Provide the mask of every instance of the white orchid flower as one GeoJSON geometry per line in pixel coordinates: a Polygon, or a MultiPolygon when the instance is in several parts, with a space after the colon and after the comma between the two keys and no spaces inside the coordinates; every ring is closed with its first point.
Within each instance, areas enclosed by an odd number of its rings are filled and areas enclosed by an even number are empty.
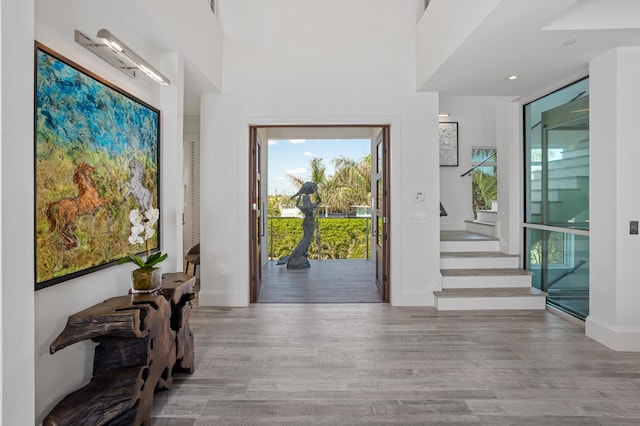
{"type": "Polygon", "coordinates": [[[142,244],[144,243],[144,241],[142,237],[138,235],[130,235],[128,239],[129,243],[133,245],[142,244]]]}
{"type": "Polygon", "coordinates": [[[145,211],[144,215],[147,220],[149,224],[154,225],[156,224],[159,218],[159,210],[154,208],[145,211]]]}
{"type": "Polygon", "coordinates": [[[145,236],[145,240],[152,238],[155,233],[155,229],[154,229],[153,225],[148,222],[146,222],[144,228],[145,236]]]}
{"type": "Polygon", "coordinates": [[[131,234],[128,239],[129,243],[133,245],[142,244],[153,237],[156,232],[154,228],[159,218],[159,210],[155,208],[151,208],[143,212],[137,209],[132,209],[129,214],[129,219],[132,225],[131,228],[131,234]]]}
{"type": "Polygon", "coordinates": [[[145,229],[144,225],[140,224],[136,224],[131,227],[131,233],[132,237],[133,235],[137,236],[145,231],[145,229]]]}
{"type": "Polygon", "coordinates": [[[130,211],[129,218],[130,222],[134,225],[138,225],[142,223],[143,217],[138,209],[134,209],[130,211]]]}

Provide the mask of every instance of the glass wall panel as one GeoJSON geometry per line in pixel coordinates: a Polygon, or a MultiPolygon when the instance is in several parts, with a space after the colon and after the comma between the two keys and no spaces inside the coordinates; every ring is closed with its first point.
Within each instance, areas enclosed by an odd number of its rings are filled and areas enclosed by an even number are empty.
{"type": "Polygon", "coordinates": [[[588,236],[526,228],[525,232],[526,236],[525,268],[533,273],[533,287],[537,288],[548,293],[547,302],[582,319],[586,318],[589,313],[589,240],[588,236]]]}
{"type": "Polygon", "coordinates": [[[548,303],[582,319],[587,317],[589,310],[589,250],[588,241],[589,219],[589,92],[588,79],[586,78],[524,106],[525,174],[524,180],[525,216],[525,267],[533,273],[533,285],[548,293],[548,303]]]}
{"type": "Polygon", "coordinates": [[[580,81],[526,105],[524,109],[525,141],[525,222],[578,229],[589,229],[589,105],[588,78],[580,81]]]}

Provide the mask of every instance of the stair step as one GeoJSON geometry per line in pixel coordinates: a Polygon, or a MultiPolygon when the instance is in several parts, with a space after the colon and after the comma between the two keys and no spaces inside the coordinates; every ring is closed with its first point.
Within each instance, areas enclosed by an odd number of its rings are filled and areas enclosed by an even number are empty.
{"type": "Polygon", "coordinates": [[[487,288],[530,288],[532,274],[528,271],[517,268],[477,268],[473,269],[441,269],[442,280],[443,289],[464,289],[487,288]]]}
{"type": "MultiPolygon", "coordinates": [[[[558,202],[562,203],[567,201],[567,197],[574,194],[586,193],[588,188],[562,188],[560,189],[549,189],[547,192],[547,202],[558,202]]],[[[531,202],[541,202],[542,198],[542,193],[540,189],[536,190],[531,189],[531,202]]]]}
{"type": "Polygon", "coordinates": [[[589,140],[578,141],[580,142],[573,148],[564,150],[562,155],[564,159],[580,157],[583,158],[587,158],[586,160],[588,163],[589,152],[590,154],[589,147],[589,140]]]}
{"type": "Polygon", "coordinates": [[[470,232],[479,234],[487,236],[492,238],[495,237],[495,222],[488,222],[480,220],[465,220],[465,229],[470,232]]]}
{"type": "Polygon", "coordinates": [[[493,210],[477,210],[476,212],[478,221],[481,222],[495,223],[497,219],[497,216],[498,212],[493,210]]]}
{"type": "MultiPolygon", "coordinates": [[[[589,176],[589,163],[588,162],[578,165],[564,165],[564,167],[559,167],[556,165],[548,170],[548,175],[549,179],[572,176],[589,176]]],[[[542,170],[536,170],[531,172],[531,177],[533,181],[541,180],[542,170]]]]}
{"type": "Polygon", "coordinates": [[[484,240],[482,241],[440,241],[440,252],[466,251],[499,251],[499,240],[484,240]]]}
{"type": "Polygon", "coordinates": [[[444,289],[441,291],[434,291],[435,301],[435,305],[438,310],[520,310],[527,309],[544,310],[546,305],[546,293],[534,288],[530,288],[508,287],[509,288],[470,288],[444,289]]]}
{"type": "MultiPolygon", "coordinates": [[[[569,176],[565,177],[549,178],[548,183],[548,190],[565,189],[579,189],[583,188],[588,187],[589,183],[589,176],[569,176]]],[[[530,187],[531,191],[540,191],[542,187],[542,180],[536,180],[531,182],[530,187]]]]}
{"type": "Polygon", "coordinates": [[[441,269],[442,276],[466,276],[470,277],[472,276],[476,277],[483,276],[532,276],[531,272],[518,268],[476,268],[472,269],[441,269]]]}
{"type": "Polygon", "coordinates": [[[443,269],[485,269],[508,268],[519,268],[519,255],[510,255],[500,252],[493,251],[479,252],[440,252],[440,267],[443,269]]]}

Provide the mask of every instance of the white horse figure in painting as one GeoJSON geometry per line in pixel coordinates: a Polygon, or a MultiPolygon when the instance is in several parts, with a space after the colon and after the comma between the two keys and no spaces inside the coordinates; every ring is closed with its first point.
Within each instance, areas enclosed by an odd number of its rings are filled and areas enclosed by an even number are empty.
{"type": "Polygon", "coordinates": [[[129,165],[131,173],[131,179],[123,184],[121,188],[121,192],[124,196],[125,200],[131,194],[137,201],[141,209],[144,211],[148,210],[152,208],[152,196],[150,191],[143,185],[144,171],[143,167],[140,161],[136,159],[132,159],[129,165]]]}

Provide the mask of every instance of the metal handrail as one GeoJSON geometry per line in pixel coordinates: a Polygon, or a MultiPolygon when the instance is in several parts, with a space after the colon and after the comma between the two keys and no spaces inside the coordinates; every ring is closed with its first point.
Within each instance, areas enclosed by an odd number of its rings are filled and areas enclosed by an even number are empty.
{"type": "Polygon", "coordinates": [[[469,174],[475,170],[477,168],[481,166],[486,162],[492,158],[496,156],[497,153],[495,152],[481,162],[477,164],[470,169],[466,172],[460,175],[460,177],[463,177],[469,174]]]}
{"type": "Polygon", "coordinates": [[[582,266],[587,263],[585,260],[580,260],[577,265],[576,265],[572,268],[570,270],[566,271],[561,275],[549,283],[546,287],[546,289],[548,289],[559,282],[561,280],[567,276],[573,273],[582,266]]]}

